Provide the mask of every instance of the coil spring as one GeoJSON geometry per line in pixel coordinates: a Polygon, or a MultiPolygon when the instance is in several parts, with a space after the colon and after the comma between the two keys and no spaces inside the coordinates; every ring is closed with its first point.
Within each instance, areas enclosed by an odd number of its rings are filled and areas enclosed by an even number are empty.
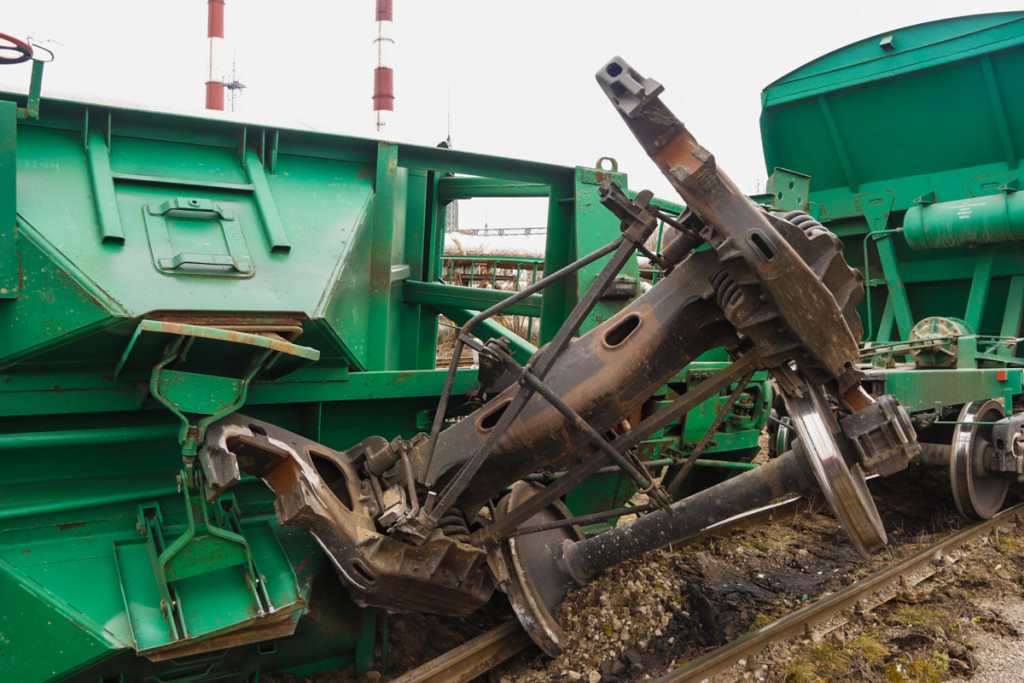
{"type": "Polygon", "coordinates": [[[470,530],[466,519],[462,511],[455,508],[450,508],[439,521],[438,527],[446,537],[463,542],[469,542],[470,538],[470,530]]]}
{"type": "Polygon", "coordinates": [[[715,289],[717,302],[722,310],[738,305],[742,300],[743,295],[741,290],[729,274],[724,271],[719,271],[712,279],[712,284],[715,289]]]}
{"type": "Polygon", "coordinates": [[[829,233],[828,229],[806,212],[795,210],[783,214],[782,218],[800,228],[810,240],[818,235],[829,233]]]}

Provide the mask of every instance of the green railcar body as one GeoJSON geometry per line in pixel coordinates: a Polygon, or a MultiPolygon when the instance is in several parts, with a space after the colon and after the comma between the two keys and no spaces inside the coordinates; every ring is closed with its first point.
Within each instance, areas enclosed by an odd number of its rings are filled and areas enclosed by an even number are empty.
{"type": "Polygon", "coordinates": [[[995,398],[1009,415],[1022,393],[1024,354],[1019,343],[1024,302],[1024,218],[1019,190],[1024,189],[1024,95],[1018,85],[1024,80],[1024,12],[1008,12],[943,20],[890,31],[836,50],[778,79],[763,90],[761,125],[766,164],[772,175],[763,201],[779,210],[806,210],[845,242],[844,257],[864,274],[867,295],[859,310],[865,327],[863,360],[875,366],[876,391],[895,394],[903,405],[920,416],[925,439],[935,423],[936,442],[964,404],[995,398]]]}

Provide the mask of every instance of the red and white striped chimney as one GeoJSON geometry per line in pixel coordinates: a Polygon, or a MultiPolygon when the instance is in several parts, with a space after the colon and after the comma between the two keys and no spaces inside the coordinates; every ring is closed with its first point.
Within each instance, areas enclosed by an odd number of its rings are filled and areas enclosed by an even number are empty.
{"type": "Polygon", "coordinates": [[[381,132],[394,109],[394,99],[393,72],[391,58],[391,53],[395,43],[392,37],[393,17],[393,0],[376,0],[376,16],[378,31],[378,36],[375,41],[378,52],[378,65],[374,73],[374,90],[373,99],[377,130],[381,132]]]}
{"type": "Polygon", "coordinates": [[[222,82],[225,73],[224,22],[224,14],[225,0],[208,0],[208,32],[209,54],[209,71],[206,83],[206,109],[224,111],[224,87],[222,82]]]}

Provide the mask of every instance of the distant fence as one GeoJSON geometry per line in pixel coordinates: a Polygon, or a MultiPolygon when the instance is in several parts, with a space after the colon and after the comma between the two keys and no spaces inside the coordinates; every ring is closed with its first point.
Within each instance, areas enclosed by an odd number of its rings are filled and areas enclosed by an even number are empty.
{"type": "Polygon", "coordinates": [[[475,235],[488,236],[505,236],[528,235],[542,235],[547,233],[547,226],[541,226],[539,227],[519,227],[497,228],[488,227],[476,228],[459,228],[459,232],[475,235]]]}
{"type": "MultiPolygon", "coordinates": [[[[544,276],[543,258],[475,255],[443,255],[441,281],[451,285],[515,292],[533,284],[544,276]]],[[[494,319],[519,336],[539,345],[539,322],[529,316],[498,315],[494,319]]],[[[442,322],[438,345],[438,366],[447,366],[453,346],[454,330],[444,329],[449,326],[442,322]]],[[[467,348],[459,365],[472,365],[471,352],[467,348]]]]}

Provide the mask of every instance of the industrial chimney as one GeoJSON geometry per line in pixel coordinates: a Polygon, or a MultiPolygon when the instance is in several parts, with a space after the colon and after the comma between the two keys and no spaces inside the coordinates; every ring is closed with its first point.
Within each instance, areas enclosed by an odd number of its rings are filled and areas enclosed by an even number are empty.
{"type": "Polygon", "coordinates": [[[392,37],[393,17],[393,0],[376,0],[376,17],[378,32],[378,36],[375,41],[378,53],[378,65],[374,73],[374,91],[373,98],[376,121],[377,131],[381,131],[386,124],[390,112],[394,111],[394,101],[393,70],[391,66],[391,52],[395,42],[392,37]]]}
{"type": "Polygon", "coordinates": [[[208,32],[209,54],[209,71],[206,83],[206,109],[224,111],[224,86],[221,82],[226,71],[224,67],[224,12],[225,0],[208,0],[208,32]]]}

